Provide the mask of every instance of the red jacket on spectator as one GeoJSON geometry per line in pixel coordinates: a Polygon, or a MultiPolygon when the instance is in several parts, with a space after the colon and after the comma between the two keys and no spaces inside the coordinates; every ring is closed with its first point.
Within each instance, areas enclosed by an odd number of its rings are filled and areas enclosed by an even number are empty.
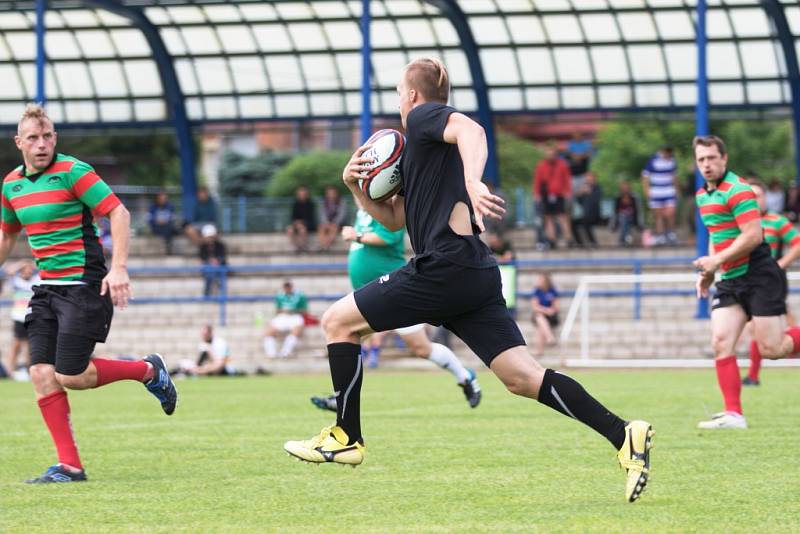
{"type": "Polygon", "coordinates": [[[557,158],[553,160],[547,159],[540,160],[536,167],[533,180],[533,194],[536,200],[541,200],[543,195],[555,195],[559,197],[567,198],[571,197],[572,191],[571,175],[568,164],[561,158],[557,158]]]}

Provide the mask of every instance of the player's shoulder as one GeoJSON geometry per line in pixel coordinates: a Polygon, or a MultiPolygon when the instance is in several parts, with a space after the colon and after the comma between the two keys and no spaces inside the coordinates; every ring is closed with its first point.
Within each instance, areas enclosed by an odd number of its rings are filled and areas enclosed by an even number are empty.
{"type": "Polygon", "coordinates": [[[407,119],[408,131],[412,134],[413,127],[422,122],[440,117],[444,114],[448,116],[453,113],[457,113],[456,109],[444,103],[430,102],[425,102],[413,108],[408,114],[407,119]]]}
{"type": "Polygon", "coordinates": [[[94,170],[91,165],[73,156],[59,153],[54,163],[60,167],[59,170],[74,174],[76,173],[81,175],[87,172],[93,172],[94,170]]]}
{"type": "Polygon", "coordinates": [[[22,179],[23,177],[22,171],[23,169],[22,165],[19,165],[11,171],[6,174],[3,179],[3,185],[17,181],[22,179]]]}
{"type": "Polygon", "coordinates": [[[790,222],[784,215],[774,212],[768,212],[762,215],[762,220],[766,222],[771,222],[776,223],[779,225],[783,225],[790,222]]]}

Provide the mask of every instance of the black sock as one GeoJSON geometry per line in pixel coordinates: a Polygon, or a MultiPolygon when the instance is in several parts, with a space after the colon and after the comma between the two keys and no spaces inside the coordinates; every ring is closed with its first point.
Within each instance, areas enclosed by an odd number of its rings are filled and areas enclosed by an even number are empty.
{"type": "Polygon", "coordinates": [[[347,434],[351,444],[357,441],[363,442],[360,424],[360,395],[363,373],[362,363],[360,355],[361,349],[360,344],[346,343],[332,343],[327,346],[332,380],[334,391],[337,401],[337,423],[347,434]]]}
{"type": "Polygon", "coordinates": [[[539,402],[548,406],[563,414],[582,422],[604,436],[619,450],[625,441],[625,422],[607,409],[589,394],[578,382],[566,375],[557,372],[551,369],[546,369],[538,397],[539,402]]]}

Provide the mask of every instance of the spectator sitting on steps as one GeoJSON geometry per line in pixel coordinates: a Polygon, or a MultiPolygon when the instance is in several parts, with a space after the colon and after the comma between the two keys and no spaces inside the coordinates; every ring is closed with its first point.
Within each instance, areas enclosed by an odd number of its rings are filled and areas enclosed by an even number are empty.
{"type": "MultiPolygon", "coordinates": [[[[209,267],[221,267],[227,265],[227,257],[226,246],[218,237],[218,233],[216,227],[212,224],[207,224],[202,227],[201,232],[202,240],[199,246],[199,257],[203,265],[209,267]]],[[[203,273],[205,283],[204,286],[204,296],[207,297],[211,296],[219,286],[220,273],[211,269],[206,269],[203,273]]]]}
{"type": "Polygon", "coordinates": [[[198,347],[198,358],[196,362],[189,359],[181,359],[179,372],[193,376],[234,376],[238,374],[232,364],[226,340],[220,336],[214,335],[213,327],[209,323],[201,328],[201,340],[198,347]]]}
{"type": "Polygon", "coordinates": [[[287,229],[287,233],[295,249],[295,253],[300,253],[308,250],[308,234],[317,230],[317,221],[316,208],[310,196],[309,189],[305,186],[301,186],[296,190],[295,197],[295,201],[292,208],[291,217],[291,222],[287,229]]]}
{"type": "Polygon", "coordinates": [[[175,234],[175,227],[176,223],[174,206],[169,202],[169,198],[166,192],[162,191],[157,194],[154,201],[149,208],[149,223],[152,234],[160,237],[164,240],[166,255],[172,254],[172,241],[175,234]]]}
{"type": "Polygon", "coordinates": [[[319,225],[318,232],[318,240],[321,251],[328,251],[334,242],[347,217],[347,206],[336,187],[329,185],[325,187],[324,198],[322,204],[322,220],[319,225]]]}
{"type": "Polygon", "coordinates": [[[195,204],[189,220],[184,224],[184,231],[186,235],[194,244],[199,245],[202,240],[201,231],[204,226],[210,224],[215,226],[218,224],[217,219],[217,209],[215,200],[210,195],[209,188],[202,186],[197,189],[195,204]]]}
{"type": "Polygon", "coordinates": [[[275,299],[276,303],[277,314],[272,320],[267,328],[263,342],[265,354],[269,358],[275,358],[277,355],[276,334],[286,334],[279,356],[284,359],[291,356],[302,334],[305,324],[305,315],[309,309],[306,296],[301,292],[294,290],[291,280],[286,280],[283,285],[283,291],[277,294],[275,299]]]}

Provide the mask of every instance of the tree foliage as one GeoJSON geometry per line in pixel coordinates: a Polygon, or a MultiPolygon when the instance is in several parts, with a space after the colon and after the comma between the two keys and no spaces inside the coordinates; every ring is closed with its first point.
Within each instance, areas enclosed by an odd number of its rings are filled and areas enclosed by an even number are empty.
{"type": "MultiPolygon", "coordinates": [[[[619,181],[628,180],[638,187],[641,172],[650,157],[661,147],[668,145],[673,146],[678,163],[681,179],[693,170],[693,152],[691,143],[695,130],[694,123],[687,121],[623,120],[608,123],[598,134],[595,144],[597,152],[591,163],[592,170],[596,173],[605,193],[609,195],[617,192],[619,181]]],[[[725,140],[729,155],[729,168],[738,174],[743,175],[756,173],[764,179],[775,177],[786,183],[794,178],[795,174],[791,144],[791,127],[788,121],[781,120],[761,121],[732,120],[712,122],[711,131],[725,140]]]]}
{"type": "Polygon", "coordinates": [[[299,186],[304,185],[309,188],[312,194],[321,195],[326,185],[333,185],[345,193],[346,188],[342,180],[342,172],[351,155],[350,151],[336,150],[327,150],[325,151],[311,151],[297,155],[277,172],[266,188],[267,196],[292,196],[299,186]]]}
{"type": "Polygon", "coordinates": [[[510,192],[519,187],[530,188],[533,170],[540,159],[544,158],[544,152],[532,142],[508,132],[498,131],[497,136],[497,148],[500,183],[503,189],[510,192]]]}
{"type": "Polygon", "coordinates": [[[287,153],[268,151],[262,153],[254,157],[245,156],[232,151],[227,151],[222,155],[219,176],[219,191],[221,196],[234,197],[240,196],[257,197],[263,196],[265,189],[278,171],[291,159],[291,155],[287,153]]]}

